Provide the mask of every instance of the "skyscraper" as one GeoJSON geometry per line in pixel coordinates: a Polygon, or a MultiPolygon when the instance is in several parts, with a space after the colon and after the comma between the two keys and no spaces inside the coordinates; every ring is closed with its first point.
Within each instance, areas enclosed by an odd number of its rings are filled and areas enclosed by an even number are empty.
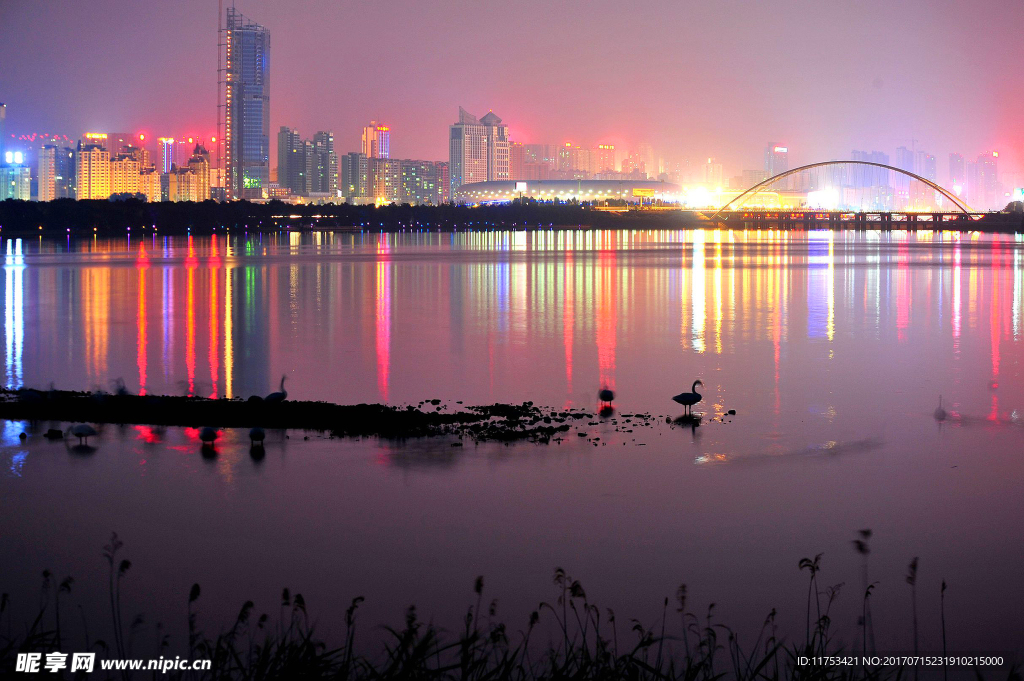
{"type": "Polygon", "coordinates": [[[281,125],[277,138],[277,181],[279,186],[287,188],[293,193],[305,193],[306,189],[305,179],[306,165],[305,161],[304,148],[299,131],[281,125]]]}
{"type": "Polygon", "coordinates": [[[962,154],[952,152],[949,156],[949,181],[952,191],[959,196],[967,188],[967,181],[965,160],[962,154]]]}
{"type": "Polygon", "coordinates": [[[372,120],[369,125],[363,128],[361,149],[363,154],[370,158],[390,158],[390,126],[372,120]]]}
{"type": "Polygon", "coordinates": [[[0,102],[0,159],[4,159],[4,150],[6,141],[5,130],[5,122],[7,110],[6,108],[6,104],[0,102]]]}
{"type": "Polygon", "coordinates": [[[451,196],[455,196],[455,190],[463,184],[485,181],[508,181],[511,174],[508,126],[502,125],[501,119],[491,112],[479,119],[459,107],[459,122],[450,126],[449,166],[451,182],[451,196]]]}
{"type": "Polygon", "coordinates": [[[56,145],[45,145],[39,150],[38,161],[38,174],[37,172],[38,186],[37,195],[39,201],[50,201],[56,198],[56,166],[57,156],[59,152],[56,145]]]}
{"type": "Polygon", "coordinates": [[[332,131],[319,131],[313,136],[312,147],[316,161],[314,174],[310,176],[309,182],[311,186],[310,191],[318,193],[326,193],[336,197],[338,188],[338,160],[334,146],[334,136],[332,131]]]}
{"type": "Polygon", "coordinates": [[[110,156],[103,146],[98,144],[85,144],[78,149],[77,160],[78,199],[107,199],[110,195],[110,156]]]}
{"type": "Polygon", "coordinates": [[[229,199],[262,198],[269,181],[269,65],[270,35],[267,29],[238,13],[234,7],[228,7],[224,39],[225,47],[224,85],[226,194],[229,199]]]}
{"type": "Polygon", "coordinates": [[[210,153],[201,143],[196,143],[192,155],[187,163],[187,168],[192,172],[196,179],[196,201],[204,201],[211,198],[210,169],[210,153]]]}

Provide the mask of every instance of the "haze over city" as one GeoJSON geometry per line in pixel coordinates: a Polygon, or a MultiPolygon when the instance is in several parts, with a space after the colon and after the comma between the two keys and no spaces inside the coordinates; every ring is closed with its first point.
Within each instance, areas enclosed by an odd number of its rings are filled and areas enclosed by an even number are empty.
{"type": "MultiPolygon", "coordinates": [[[[939,157],[938,180],[947,181],[949,152],[970,158],[998,149],[1001,174],[1017,172],[1024,148],[1018,112],[1024,109],[1024,92],[1016,75],[1024,55],[1018,36],[1024,10],[1019,2],[985,2],[969,7],[953,2],[673,2],[380,2],[374,3],[240,0],[236,9],[270,29],[271,159],[277,158],[274,134],[282,124],[307,132],[334,130],[339,153],[359,149],[361,128],[373,119],[390,123],[394,158],[447,158],[447,131],[460,105],[479,115],[493,109],[509,127],[512,141],[531,143],[615,144],[620,153],[647,141],[666,160],[714,156],[731,176],[760,165],[765,143],[782,143],[790,148],[790,165],[848,157],[852,148],[890,153],[898,146],[923,149],[939,157]]],[[[7,103],[9,134],[58,133],[74,138],[89,130],[145,131],[152,136],[213,135],[216,129],[218,8],[212,0],[152,3],[99,0],[90,3],[0,1],[0,101],[7,103]],[[44,39],[54,59],[39,58],[40,40],[44,39]]]]}

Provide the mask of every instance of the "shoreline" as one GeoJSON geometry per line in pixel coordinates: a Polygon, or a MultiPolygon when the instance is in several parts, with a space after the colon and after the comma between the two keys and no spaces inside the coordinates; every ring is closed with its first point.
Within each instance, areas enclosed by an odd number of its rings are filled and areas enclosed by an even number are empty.
{"type": "Polygon", "coordinates": [[[1024,213],[996,212],[975,215],[941,214],[941,222],[933,222],[932,214],[831,213],[807,210],[734,212],[711,221],[709,212],[663,206],[640,208],[594,206],[575,203],[548,204],[532,202],[468,207],[448,204],[438,206],[329,204],[325,205],[293,205],[275,201],[264,203],[237,202],[168,203],[146,203],[138,200],[116,201],[58,199],[50,202],[0,201],[0,236],[49,236],[122,235],[135,232],[181,235],[241,231],[263,233],[283,231],[396,232],[412,230],[435,231],[539,230],[682,229],[709,228],[797,231],[811,229],[837,229],[883,231],[932,228],[993,233],[1024,233],[1024,213]]]}
{"type": "MultiPolygon", "coordinates": [[[[0,419],[48,422],[120,424],[188,427],[293,429],[327,432],[333,437],[379,437],[389,439],[445,437],[461,440],[510,442],[524,440],[545,444],[576,431],[583,437],[587,426],[600,415],[583,409],[556,410],[538,407],[531,402],[519,404],[498,403],[487,405],[461,406],[451,412],[438,398],[403,407],[381,404],[344,405],[317,401],[284,401],[271,404],[256,396],[247,399],[214,399],[198,397],[116,394],[55,390],[48,391],[0,389],[0,419]]],[[[634,425],[651,425],[654,418],[651,414],[621,414],[634,425]]],[[[62,439],[75,437],[62,432],[62,439]]]]}

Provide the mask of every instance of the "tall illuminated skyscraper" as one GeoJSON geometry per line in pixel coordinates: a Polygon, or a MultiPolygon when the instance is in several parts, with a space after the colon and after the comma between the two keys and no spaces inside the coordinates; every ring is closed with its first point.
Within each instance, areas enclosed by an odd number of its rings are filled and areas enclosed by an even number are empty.
{"type": "Polygon", "coordinates": [[[455,196],[457,188],[463,184],[485,181],[509,181],[511,174],[508,126],[502,124],[502,120],[491,111],[479,119],[459,107],[459,122],[450,126],[449,160],[450,166],[451,196],[455,196]]]}
{"type": "Polygon", "coordinates": [[[390,158],[390,126],[372,120],[369,125],[363,128],[362,139],[362,153],[369,158],[390,158]]]}
{"type": "Polygon", "coordinates": [[[225,52],[224,79],[225,101],[224,105],[226,190],[227,199],[261,199],[270,179],[269,144],[269,68],[270,34],[266,28],[250,20],[231,7],[227,11],[227,20],[224,34],[225,52]]]}

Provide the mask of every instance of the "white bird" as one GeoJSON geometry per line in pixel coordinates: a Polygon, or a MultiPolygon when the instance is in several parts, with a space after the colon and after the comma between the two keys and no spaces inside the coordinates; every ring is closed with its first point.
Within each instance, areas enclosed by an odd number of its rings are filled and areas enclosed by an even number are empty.
{"type": "Polygon", "coordinates": [[[947,414],[946,410],[942,407],[942,397],[940,394],[939,402],[939,406],[935,410],[933,414],[934,418],[938,421],[943,421],[947,418],[947,414]]]}
{"type": "Polygon", "coordinates": [[[70,430],[71,434],[79,438],[79,444],[82,444],[84,439],[86,445],[88,437],[97,435],[97,432],[94,428],[87,424],[79,424],[74,426],[70,430]]]}
{"type": "Polygon", "coordinates": [[[698,403],[702,400],[702,395],[695,391],[698,385],[703,386],[703,382],[698,379],[693,384],[691,388],[691,392],[684,392],[672,397],[672,400],[684,406],[684,413],[688,410],[692,415],[692,406],[698,403]]]}
{"type": "Polygon", "coordinates": [[[278,392],[271,393],[264,398],[264,402],[267,403],[276,404],[282,402],[287,399],[288,394],[284,387],[286,376],[283,374],[280,384],[280,388],[278,392]]]}
{"type": "Polygon", "coordinates": [[[265,439],[265,432],[263,428],[255,427],[249,430],[250,441],[252,446],[262,446],[265,439]]]}

